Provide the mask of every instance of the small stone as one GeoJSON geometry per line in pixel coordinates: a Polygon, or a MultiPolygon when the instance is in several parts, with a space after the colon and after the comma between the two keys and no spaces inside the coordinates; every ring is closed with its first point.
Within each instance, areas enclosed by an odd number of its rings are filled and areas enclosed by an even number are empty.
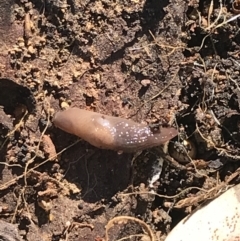
{"type": "Polygon", "coordinates": [[[28,53],[33,54],[35,53],[35,50],[31,44],[28,48],[28,53]]]}
{"type": "Polygon", "coordinates": [[[23,48],[21,47],[24,47],[25,44],[23,43],[25,42],[19,42],[18,46],[19,44],[19,47],[23,48]]]}
{"type": "Polygon", "coordinates": [[[70,105],[66,102],[64,100],[61,104],[61,108],[63,109],[67,109],[69,106],[70,105]]]}
{"type": "Polygon", "coordinates": [[[141,85],[145,87],[149,86],[151,82],[149,79],[144,79],[142,80],[141,81],[141,85]]]}
{"type": "Polygon", "coordinates": [[[62,77],[62,73],[60,72],[58,72],[57,75],[58,78],[61,78],[62,77]]]}

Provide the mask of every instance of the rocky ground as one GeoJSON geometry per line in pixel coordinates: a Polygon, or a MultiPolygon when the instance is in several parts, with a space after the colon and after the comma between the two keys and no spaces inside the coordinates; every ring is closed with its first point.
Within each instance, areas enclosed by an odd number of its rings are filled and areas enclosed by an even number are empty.
{"type": "Polygon", "coordinates": [[[84,240],[156,240],[163,241],[172,228],[198,205],[216,196],[231,185],[239,182],[240,134],[240,60],[239,1],[181,0],[119,0],[0,0],[0,177],[0,220],[15,224],[23,240],[67,241],[84,240]],[[179,136],[170,141],[160,177],[150,186],[161,156],[158,147],[138,153],[118,155],[115,151],[100,150],[83,141],[54,127],[51,123],[54,113],[69,106],[74,106],[114,116],[118,116],[153,125],[171,125],[178,129],[179,136]]]}

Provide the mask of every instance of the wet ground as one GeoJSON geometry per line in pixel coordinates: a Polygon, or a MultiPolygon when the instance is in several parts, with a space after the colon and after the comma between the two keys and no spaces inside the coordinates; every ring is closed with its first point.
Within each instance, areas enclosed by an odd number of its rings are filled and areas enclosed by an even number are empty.
{"type": "Polygon", "coordinates": [[[239,0],[231,1],[187,0],[160,1],[150,0],[143,1],[77,0],[0,0],[0,191],[0,210],[1,220],[15,224],[23,240],[66,240],[70,241],[81,240],[158,240],[163,241],[172,228],[198,205],[214,197],[231,185],[239,182],[240,134],[240,61],[239,0]],[[113,151],[101,150],[51,125],[53,113],[72,106],[146,123],[150,125],[175,126],[180,134],[164,147],[165,155],[161,151],[161,147],[130,154],[119,154],[113,151]],[[158,170],[162,162],[162,172],[158,170]]]}

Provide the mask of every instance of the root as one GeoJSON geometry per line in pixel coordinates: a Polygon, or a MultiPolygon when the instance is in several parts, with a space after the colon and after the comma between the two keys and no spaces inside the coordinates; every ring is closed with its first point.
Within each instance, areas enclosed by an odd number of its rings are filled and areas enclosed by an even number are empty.
{"type": "MultiPolygon", "coordinates": [[[[119,217],[115,217],[108,222],[106,226],[105,237],[106,237],[106,241],[109,241],[109,229],[110,229],[117,223],[125,223],[129,221],[135,222],[139,224],[147,233],[147,234],[150,239],[150,241],[156,241],[155,235],[154,234],[150,227],[143,221],[134,217],[126,216],[117,216],[119,217]]],[[[140,236],[138,235],[132,235],[130,236],[119,240],[123,240],[127,238],[135,236],[140,236]]],[[[144,235],[145,234],[141,235],[144,236],[144,235]]]]}

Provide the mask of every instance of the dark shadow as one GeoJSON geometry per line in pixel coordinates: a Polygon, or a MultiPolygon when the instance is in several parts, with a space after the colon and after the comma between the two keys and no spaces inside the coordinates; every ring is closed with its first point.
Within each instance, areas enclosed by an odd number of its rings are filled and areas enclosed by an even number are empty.
{"type": "Polygon", "coordinates": [[[138,92],[138,97],[141,98],[144,96],[149,88],[149,84],[148,86],[142,86],[138,92]]]}
{"type": "MultiPolygon", "coordinates": [[[[75,183],[81,190],[81,199],[90,203],[94,203],[102,199],[110,199],[118,192],[126,189],[130,182],[131,170],[131,162],[132,154],[117,154],[117,152],[98,149],[83,141],[82,141],[77,144],[66,151],[61,156],[60,164],[65,172],[65,178],[71,183],[75,183]]],[[[60,130],[54,129],[53,142],[59,151],[68,146],[77,140],[77,138],[60,130]]]]}
{"type": "Polygon", "coordinates": [[[232,115],[224,118],[224,121],[223,121],[221,126],[224,143],[228,143],[230,144],[237,145],[239,148],[240,146],[240,130],[239,126],[240,120],[240,114],[234,114],[232,115]]]}
{"type": "Polygon", "coordinates": [[[5,78],[0,78],[0,106],[3,106],[4,112],[7,114],[13,115],[16,108],[19,104],[25,105],[26,106],[29,113],[33,113],[35,109],[35,105],[36,103],[33,95],[29,89],[14,82],[13,80],[5,78]]]}
{"type": "Polygon", "coordinates": [[[35,202],[35,214],[38,220],[38,226],[40,227],[45,224],[49,222],[49,212],[47,212],[40,207],[39,206],[37,202],[35,202]]]}
{"type": "Polygon", "coordinates": [[[164,10],[162,9],[165,7],[169,4],[169,1],[167,0],[157,0],[159,1],[153,0],[146,0],[145,2],[141,16],[141,25],[143,29],[142,33],[148,34],[149,30],[150,31],[154,33],[157,30],[159,22],[164,18],[165,14],[164,10]]]}
{"type": "MultiPolygon", "coordinates": [[[[27,88],[17,84],[13,80],[5,78],[0,78],[0,150],[1,162],[5,162],[5,154],[6,156],[8,141],[9,143],[8,133],[13,130],[13,126],[22,118],[23,113],[17,114],[17,110],[21,105],[25,106],[29,113],[33,113],[35,110],[35,100],[30,90],[27,88]]],[[[5,165],[0,165],[0,174],[2,171],[5,165]]],[[[19,168],[13,168],[12,170],[14,173],[14,170],[19,173],[19,168]]],[[[15,136],[16,140],[18,132],[17,131],[15,136]]]]}

